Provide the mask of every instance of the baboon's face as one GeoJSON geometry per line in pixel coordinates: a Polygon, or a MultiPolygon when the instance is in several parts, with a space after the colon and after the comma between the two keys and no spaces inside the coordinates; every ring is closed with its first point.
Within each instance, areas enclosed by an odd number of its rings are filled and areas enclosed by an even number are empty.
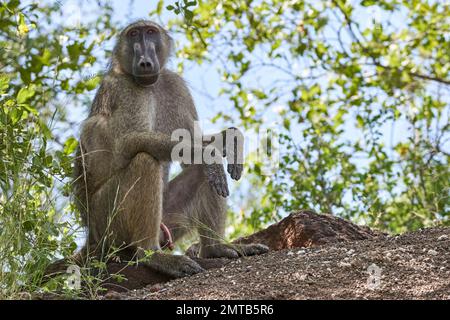
{"type": "Polygon", "coordinates": [[[162,28],[157,25],[150,22],[141,22],[130,26],[125,29],[121,37],[122,46],[127,48],[121,48],[119,53],[122,66],[126,72],[130,73],[138,84],[142,86],[149,86],[155,83],[158,79],[161,69],[164,64],[168,54],[168,47],[170,47],[170,40],[162,28]]]}

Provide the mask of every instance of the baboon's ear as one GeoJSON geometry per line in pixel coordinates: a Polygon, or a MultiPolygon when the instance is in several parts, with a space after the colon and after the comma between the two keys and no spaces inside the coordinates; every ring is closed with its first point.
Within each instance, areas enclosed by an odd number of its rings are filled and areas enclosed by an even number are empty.
{"type": "Polygon", "coordinates": [[[168,54],[168,56],[172,55],[172,54],[174,50],[174,41],[170,34],[166,31],[165,30],[165,34],[167,38],[168,54]]]}

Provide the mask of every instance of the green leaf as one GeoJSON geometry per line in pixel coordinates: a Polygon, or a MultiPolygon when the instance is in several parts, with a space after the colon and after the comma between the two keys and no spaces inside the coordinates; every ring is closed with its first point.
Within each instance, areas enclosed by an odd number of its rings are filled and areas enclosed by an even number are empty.
{"type": "Polygon", "coordinates": [[[73,153],[77,147],[78,145],[78,140],[73,137],[69,137],[71,138],[67,139],[64,145],[64,153],[67,155],[69,155],[73,153]]]}
{"type": "Polygon", "coordinates": [[[92,78],[85,82],[86,88],[89,91],[94,90],[99,84],[101,80],[101,78],[100,76],[96,76],[92,78]]]}
{"type": "Polygon", "coordinates": [[[161,15],[164,3],[164,0],[159,0],[157,6],[156,10],[155,10],[157,15],[161,15]]]}
{"type": "Polygon", "coordinates": [[[10,80],[10,77],[8,75],[4,74],[0,74],[0,93],[4,93],[8,89],[10,80]]]}
{"type": "Polygon", "coordinates": [[[193,17],[193,12],[188,10],[184,10],[186,11],[184,12],[186,20],[190,23],[192,21],[193,17]]]}
{"type": "Polygon", "coordinates": [[[361,3],[362,6],[366,7],[371,6],[377,4],[377,2],[380,2],[377,0],[363,0],[361,3]]]}
{"type": "Polygon", "coordinates": [[[18,104],[22,104],[26,102],[32,97],[35,95],[36,91],[36,86],[34,85],[30,85],[30,86],[20,89],[17,95],[17,102],[18,104]]]}
{"type": "Polygon", "coordinates": [[[52,55],[49,49],[47,48],[45,48],[42,55],[38,57],[40,61],[43,65],[49,66],[51,63],[51,59],[52,55]]]}
{"type": "Polygon", "coordinates": [[[361,115],[357,115],[356,117],[357,123],[359,128],[362,128],[363,127],[365,123],[364,119],[361,115]]]}
{"type": "Polygon", "coordinates": [[[74,64],[78,63],[81,52],[81,44],[77,42],[74,43],[74,44],[67,46],[67,49],[72,63],[74,64]]]}

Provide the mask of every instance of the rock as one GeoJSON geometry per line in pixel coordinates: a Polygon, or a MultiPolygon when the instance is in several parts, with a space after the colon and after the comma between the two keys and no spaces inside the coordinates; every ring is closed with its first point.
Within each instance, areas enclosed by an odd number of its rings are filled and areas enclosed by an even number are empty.
{"type": "Polygon", "coordinates": [[[292,214],[267,228],[247,237],[238,239],[235,243],[261,243],[266,245],[273,250],[302,247],[311,247],[333,243],[361,240],[372,239],[377,237],[384,236],[384,234],[373,231],[366,227],[356,225],[343,219],[327,214],[318,214],[312,211],[304,210],[292,214]]]}
{"type": "Polygon", "coordinates": [[[33,298],[31,294],[32,293],[26,292],[22,292],[18,293],[18,300],[32,300],[33,298]]]}
{"type": "Polygon", "coordinates": [[[112,291],[108,291],[103,297],[104,300],[119,300],[123,299],[123,297],[120,293],[110,290],[112,291]]]}
{"type": "Polygon", "coordinates": [[[157,284],[148,286],[147,289],[150,293],[153,293],[158,292],[164,289],[164,285],[160,283],[157,284]]]}
{"type": "Polygon", "coordinates": [[[352,265],[351,263],[342,261],[338,263],[338,266],[341,267],[351,267],[352,265]]]}

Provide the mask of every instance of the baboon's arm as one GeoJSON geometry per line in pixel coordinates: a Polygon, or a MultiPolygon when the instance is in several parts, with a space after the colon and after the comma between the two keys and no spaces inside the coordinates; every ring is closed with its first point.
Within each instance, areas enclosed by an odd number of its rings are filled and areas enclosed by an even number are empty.
{"type": "Polygon", "coordinates": [[[126,134],[115,143],[116,148],[115,149],[119,157],[126,161],[133,159],[137,153],[144,152],[148,153],[156,159],[162,161],[173,161],[172,156],[172,151],[174,147],[178,145],[182,146],[184,150],[191,150],[193,153],[198,151],[201,155],[206,147],[195,145],[189,141],[185,142],[173,141],[170,136],[162,133],[151,131],[146,131],[144,132],[133,132],[126,134]]]}
{"type": "MultiPolygon", "coordinates": [[[[116,142],[115,153],[116,164],[121,168],[125,168],[138,153],[143,152],[148,153],[156,159],[162,161],[173,161],[172,156],[172,149],[179,144],[185,144],[183,150],[191,150],[192,153],[199,153],[203,155],[206,148],[202,146],[192,145],[190,141],[186,142],[172,141],[168,135],[156,132],[149,131],[147,132],[135,132],[127,134],[122,137],[116,142]]],[[[209,183],[216,191],[220,196],[227,197],[229,194],[229,190],[223,165],[221,158],[219,163],[212,163],[208,164],[204,163],[204,171],[209,183]]]]}
{"type": "Polygon", "coordinates": [[[170,161],[172,149],[176,145],[177,141],[171,141],[170,136],[157,132],[150,131],[146,132],[133,132],[120,137],[115,144],[115,150],[117,154],[122,160],[129,161],[135,157],[139,152],[146,152],[158,160],[163,161],[170,161]]]}

